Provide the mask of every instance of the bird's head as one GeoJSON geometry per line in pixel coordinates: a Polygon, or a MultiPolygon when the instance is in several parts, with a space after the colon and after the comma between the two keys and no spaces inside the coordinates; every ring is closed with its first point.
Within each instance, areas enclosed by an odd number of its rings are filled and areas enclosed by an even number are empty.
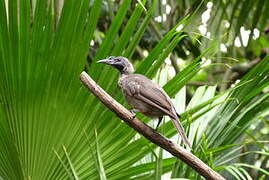
{"type": "Polygon", "coordinates": [[[120,71],[122,75],[123,74],[130,74],[134,72],[134,69],[132,65],[128,60],[127,58],[123,57],[116,57],[112,56],[106,59],[100,60],[99,59],[98,63],[103,63],[108,64],[114,67],[120,71]]]}

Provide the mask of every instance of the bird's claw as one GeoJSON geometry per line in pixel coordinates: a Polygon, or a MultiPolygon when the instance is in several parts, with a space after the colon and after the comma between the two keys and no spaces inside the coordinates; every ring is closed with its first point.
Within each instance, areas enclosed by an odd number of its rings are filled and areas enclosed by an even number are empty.
{"type": "Polygon", "coordinates": [[[133,120],[136,116],[136,112],[138,112],[138,110],[134,109],[130,110],[131,114],[132,112],[133,118],[133,120]]]}

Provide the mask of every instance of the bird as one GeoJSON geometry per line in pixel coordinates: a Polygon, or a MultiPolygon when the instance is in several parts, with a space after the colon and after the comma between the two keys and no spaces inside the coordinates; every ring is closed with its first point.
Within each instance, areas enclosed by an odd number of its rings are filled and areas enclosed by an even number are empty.
{"type": "Polygon", "coordinates": [[[191,144],[188,139],[184,131],[184,129],[179,120],[180,118],[179,114],[177,113],[175,108],[170,98],[164,90],[156,83],[151,80],[145,76],[140,74],[135,74],[133,66],[127,58],[121,56],[115,57],[117,56],[111,56],[106,59],[99,60],[98,63],[102,63],[110,65],[115,68],[120,72],[120,77],[118,83],[121,88],[125,98],[128,104],[134,108],[131,112],[139,112],[151,118],[160,118],[157,125],[157,129],[160,124],[162,120],[165,115],[169,116],[182,139],[185,144],[191,148],[191,144]]]}

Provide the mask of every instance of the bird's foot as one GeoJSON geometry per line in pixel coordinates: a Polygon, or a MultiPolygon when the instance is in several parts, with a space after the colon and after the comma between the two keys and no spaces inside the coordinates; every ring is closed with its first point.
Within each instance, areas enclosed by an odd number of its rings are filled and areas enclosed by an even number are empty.
{"type": "Polygon", "coordinates": [[[133,114],[133,118],[137,117],[136,116],[136,113],[139,112],[137,109],[133,109],[129,111],[133,114]]]}
{"type": "Polygon", "coordinates": [[[161,121],[162,123],[163,117],[159,117],[158,119],[158,123],[155,129],[155,131],[158,131],[158,129],[160,125],[161,121]]]}

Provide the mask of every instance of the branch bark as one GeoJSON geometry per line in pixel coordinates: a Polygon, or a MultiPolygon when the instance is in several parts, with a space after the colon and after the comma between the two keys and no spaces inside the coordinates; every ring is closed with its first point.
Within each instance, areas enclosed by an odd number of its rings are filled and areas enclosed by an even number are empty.
{"type": "Polygon", "coordinates": [[[133,114],[123,106],[116,101],[99,86],[97,84],[86,72],[81,72],[80,79],[85,86],[105,105],[112,111],[116,113],[116,115],[139,133],[155,144],[161,147],[169,152],[174,156],[183,161],[191,167],[201,175],[207,179],[214,180],[225,180],[223,177],[208,166],[202,161],[190,152],[181,147],[180,147],[165,137],[160,134],[143,122],[137,118],[133,116],[133,114]]]}

